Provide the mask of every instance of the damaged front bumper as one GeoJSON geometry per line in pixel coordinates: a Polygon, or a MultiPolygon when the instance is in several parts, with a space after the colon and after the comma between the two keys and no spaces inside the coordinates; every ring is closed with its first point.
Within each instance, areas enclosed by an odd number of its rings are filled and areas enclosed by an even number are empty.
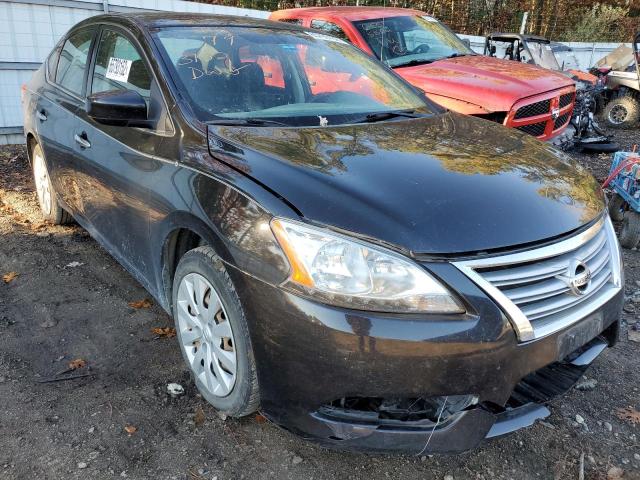
{"type": "Polygon", "coordinates": [[[495,303],[468,278],[450,264],[429,265],[430,270],[449,284],[468,302],[468,314],[443,318],[423,318],[415,316],[366,313],[326,306],[267,285],[237,271],[231,273],[247,312],[260,383],[262,412],[275,423],[305,438],[333,448],[363,451],[418,453],[457,453],[472,449],[488,438],[497,437],[527,426],[549,414],[545,404],[554,397],[570,389],[597,355],[616,341],[623,296],[621,291],[580,321],[565,329],[532,341],[519,342],[509,321],[495,303]],[[599,325],[597,333],[591,329],[593,324],[599,325]]]}

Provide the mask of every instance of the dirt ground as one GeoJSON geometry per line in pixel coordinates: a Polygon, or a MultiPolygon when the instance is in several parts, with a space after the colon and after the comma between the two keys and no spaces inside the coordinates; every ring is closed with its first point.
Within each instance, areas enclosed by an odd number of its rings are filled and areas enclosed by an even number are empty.
{"type": "MultiPolygon", "coordinates": [[[[135,308],[128,304],[148,298],[146,291],[78,226],[58,227],[42,224],[23,147],[0,147],[0,277],[16,271],[0,283],[0,479],[63,479],[142,478],[210,480],[278,478],[287,479],[514,479],[580,479],[581,456],[586,479],[640,479],[640,343],[629,341],[627,327],[640,319],[640,252],[624,250],[627,298],[621,343],[601,355],[587,375],[589,382],[551,404],[552,415],[544,422],[501,439],[491,441],[472,452],[457,456],[380,456],[334,452],[303,441],[256,416],[239,420],[222,418],[201,399],[190,380],[174,338],[166,338],[151,329],[172,326],[172,320],[159,307],[135,308]],[[167,394],[167,385],[173,381],[184,386],[185,394],[175,399],[167,394]],[[60,376],[76,358],[84,360],[87,365],[60,376]],[[65,375],[86,375],[70,380],[51,382],[65,375]],[[619,409],[629,409],[626,418],[619,409]]],[[[602,181],[609,169],[610,156],[573,154],[602,181]]],[[[617,136],[625,148],[640,140],[638,132],[627,132],[617,136]]]]}

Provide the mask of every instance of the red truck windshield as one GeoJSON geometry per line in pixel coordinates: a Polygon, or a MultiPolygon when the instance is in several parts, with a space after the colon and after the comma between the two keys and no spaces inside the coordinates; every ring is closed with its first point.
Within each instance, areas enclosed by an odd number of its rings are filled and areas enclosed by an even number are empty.
{"type": "Polygon", "coordinates": [[[353,23],[376,56],[391,67],[424,63],[429,63],[440,59],[475,54],[450,30],[434,18],[426,16],[401,16],[359,21],[354,21],[353,23]]]}

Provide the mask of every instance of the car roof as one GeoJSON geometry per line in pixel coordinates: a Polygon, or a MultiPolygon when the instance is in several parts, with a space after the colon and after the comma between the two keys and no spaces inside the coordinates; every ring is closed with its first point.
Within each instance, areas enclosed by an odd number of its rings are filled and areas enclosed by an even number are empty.
{"type": "Polygon", "coordinates": [[[427,15],[420,10],[388,7],[361,7],[339,6],[337,7],[317,7],[297,8],[278,11],[278,18],[295,18],[317,16],[325,16],[340,17],[352,21],[367,20],[372,19],[414,15],[427,15]]]}
{"type": "Polygon", "coordinates": [[[133,23],[142,28],[150,29],[162,27],[197,26],[227,26],[250,27],[260,27],[284,30],[306,30],[296,25],[245,16],[219,15],[215,14],[164,12],[130,12],[99,15],[88,18],[78,25],[92,24],[104,22],[119,23],[125,25],[133,23]]]}

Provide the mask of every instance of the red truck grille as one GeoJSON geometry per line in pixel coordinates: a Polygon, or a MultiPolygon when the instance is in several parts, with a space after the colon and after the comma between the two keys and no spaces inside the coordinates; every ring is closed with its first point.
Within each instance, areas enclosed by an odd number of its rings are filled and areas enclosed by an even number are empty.
{"type": "Polygon", "coordinates": [[[560,133],[568,124],[573,110],[575,98],[575,88],[571,86],[563,89],[527,98],[517,102],[507,116],[504,123],[509,127],[514,128],[541,139],[546,140],[560,133]]]}
{"type": "Polygon", "coordinates": [[[523,106],[518,109],[515,114],[514,119],[518,119],[531,117],[544,114],[550,111],[551,105],[551,100],[544,100],[542,101],[523,106]]]}

